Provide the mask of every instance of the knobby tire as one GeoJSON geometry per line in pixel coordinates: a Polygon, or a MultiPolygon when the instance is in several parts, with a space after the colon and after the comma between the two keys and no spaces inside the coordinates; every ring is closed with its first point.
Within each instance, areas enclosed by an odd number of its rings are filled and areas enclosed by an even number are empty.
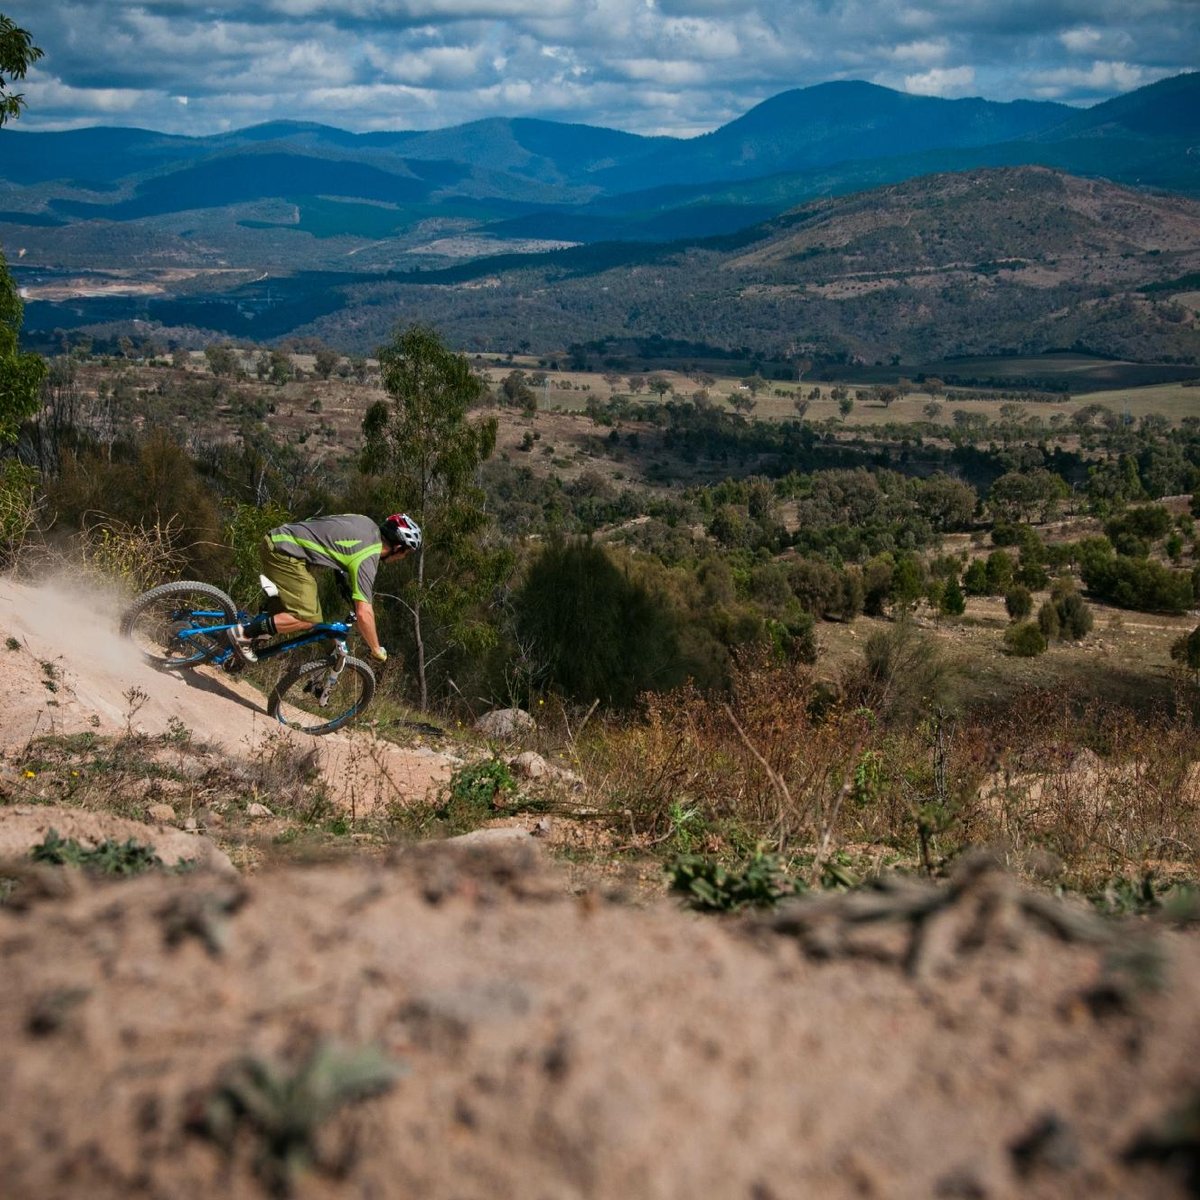
{"type": "Polygon", "coordinates": [[[216,586],[196,581],[178,581],[153,588],[135,599],[121,617],[120,634],[134,643],[145,661],[159,668],[181,669],[194,667],[210,660],[228,646],[225,630],[218,628],[212,637],[194,636],[183,642],[173,635],[182,628],[201,624],[204,619],[192,619],[182,615],[197,610],[220,610],[221,618],[206,618],[214,626],[229,625],[236,621],[237,613],[231,598],[216,586]]]}
{"type": "Polygon", "coordinates": [[[330,666],[327,659],[311,661],[289,669],[276,686],[269,699],[268,713],[289,728],[312,735],[323,735],[337,730],[361,715],[370,704],[376,689],[375,675],[368,663],[353,657],[347,657],[325,707],[321,707],[312,691],[305,689],[319,686],[330,666]]]}

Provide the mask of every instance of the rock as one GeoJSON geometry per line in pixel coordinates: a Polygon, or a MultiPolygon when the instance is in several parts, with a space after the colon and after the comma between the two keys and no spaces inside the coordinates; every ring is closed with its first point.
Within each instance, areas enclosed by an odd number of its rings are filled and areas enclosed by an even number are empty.
{"type": "Polygon", "coordinates": [[[195,817],[187,817],[183,823],[183,829],[190,832],[196,831],[199,827],[199,823],[195,817]]]}
{"type": "Polygon", "coordinates": [[[271,817],[275,814],[268,807],[258,802],[254,802],[249,805],[246,810],[247,816],[258,819],[271,817]]]}
{"type": "Polygon", "coordinates": [[[510,768],[519,776],[526,779],[538,779],[543,778],[550,774],[551,770],[550,766],[542,756],[532,751],[525,751],[511,759],[509,763],[510,768]]]}
{"type": "Polygon", "coordinates": [[[549,836],[552,831],[553,825],[550,817],[541,817],[536,823],[534,827],[531,831],[531,836],[542,838],[549,836]]]}
{"type": "Polygon", "coordinates": [[[550,763],[535,752],[526,751],[509,760],[509,767],[520,777],[530,780],[543,780],[573,788],[582,787],[583,781],[579,776],[569,770],[550,763]]]}
{"type": "Polygon", "coordinates": [[[524,710],[516,708],[494,710],[485,714],[475,722],[474,729],[486,737],[504,739],[531,731],[535,725],[534,719],[524,710]]]}
{"type": "Polygon", "coordinates": [[[521,826],[499,826],[501,827],[483,828],[445,840],[447,844],[469,845],[480,844],[496,844],[516,842],[527,842],[530,838],[530,832],[521,826]]]}
{"type": "Polygon", "coordinates": [[[174,809],[170,804],[151,804],[147,809],[147,817],[152,820],[161,823],[166,823],[174,821],[176,815],[174,809]]]}

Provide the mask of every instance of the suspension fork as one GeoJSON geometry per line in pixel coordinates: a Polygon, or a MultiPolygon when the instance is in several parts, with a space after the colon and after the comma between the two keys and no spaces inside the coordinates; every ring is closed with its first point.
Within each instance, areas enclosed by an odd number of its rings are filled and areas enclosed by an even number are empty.
{"type": "Polygon", "coordinates": [[[327,705],[330,693],[336,685],[344,666],[349,652],[346,640],[338,637],[334,642],[334,646],[328,661],[328,667],[324,675],[322,683],[316,694],[316,698],[319,706],[323,707],[327,705]]]}

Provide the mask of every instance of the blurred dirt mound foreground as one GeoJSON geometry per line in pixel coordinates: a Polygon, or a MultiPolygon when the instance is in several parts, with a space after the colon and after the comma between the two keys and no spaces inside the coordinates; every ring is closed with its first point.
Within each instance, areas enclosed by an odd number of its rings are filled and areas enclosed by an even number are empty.
{"type": "Polygon", "coordinates": [[[661,1198],[1184,1196],[1196,1167],[1200,1078],[1200,960],[1196,944],[1174,933],[1111,932],[1084,913],[1026,897],[1002,876],[979,868],[940,890],[909,884],[808,901],[768,917],[721,921],[666,906],[636,909],[615,898],[567,896],[561,879],[528,846],[437,846],[408,851],[390,864],[299,867],[242,880],[201,872],[107,884],[19,868],[0,912],[0,1192],[11,1197],[345,1197],[545,1200],[661,1198]]]}

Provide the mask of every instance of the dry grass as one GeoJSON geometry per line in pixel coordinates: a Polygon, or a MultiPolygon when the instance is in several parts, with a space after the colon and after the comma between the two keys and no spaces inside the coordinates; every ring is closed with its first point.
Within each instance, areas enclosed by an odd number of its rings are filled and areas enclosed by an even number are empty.
{"type": "Polygon", "coordinates": [[[817,871],[831,857],[863,875],[887,864],[938,873],[972,846],[996,849],[1015,870],[1091,892],[1112,878],[1193,877],[1200,871],[1200,764],[1195,760],[1193,716],[1182,708],[1145,712],[1089,699],[1061,688],[1028,691],[1006,703],[952,717],[929,706],[907,718],[883,721],[859,675],[847,674],[836,692],[810,672],[757,657],[739,663],[733,703],[685,689],[649,701],[643,721],[594,729],[581,754],[596,802],[633,849],[653,853],[702,852],[735,859],[764,844],[817,871]]]}

